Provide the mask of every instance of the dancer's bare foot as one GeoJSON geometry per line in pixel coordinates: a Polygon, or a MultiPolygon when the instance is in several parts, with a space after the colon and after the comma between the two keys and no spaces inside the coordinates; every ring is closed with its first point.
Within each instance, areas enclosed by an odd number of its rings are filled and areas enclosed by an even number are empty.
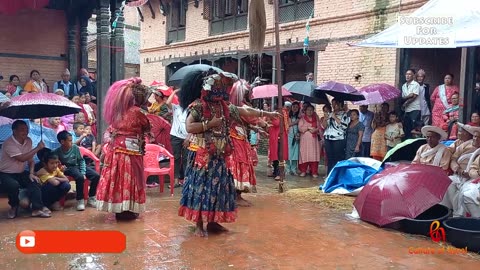
{"type": "Polygon", "coordinates": [[[200,219],[201,220],[197,221],[196,226],[194,233],[195,236],[200,237],[205,237],[206,235],[206,233],[203,227],[203,221],[200,219]]]}
{"type": "Polygon", "coordinates": [[[208,232],[217,233],[228,232],[228,229],[227,229],[216,222],[209,222],[207,225],[207,230],[208,232]]]}

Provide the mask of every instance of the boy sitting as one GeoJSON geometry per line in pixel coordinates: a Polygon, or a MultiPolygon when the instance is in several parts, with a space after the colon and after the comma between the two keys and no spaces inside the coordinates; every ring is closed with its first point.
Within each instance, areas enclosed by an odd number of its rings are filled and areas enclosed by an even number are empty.
{"type": "Polygon", "coordinates": [[[96,207],[96,200],[95,198],[97,185],[100,177],[98,173],[94,169],[87,167],[85,161],[81,155],[79,147],[72,142],[72,135],[66,131],[62,131],[56,136],[61,146],[53,152],[58,155],[60,161],[66,168],[64,174],[73,178],[76,183],[76,188],[77,210],[81,211],[85,210],[84,193],[84,183],[85,179],[90,180],[89,197],[87,202],[87,206],[96,207]]]}
{"type": "Polygon", "coordinates": [[[93,152],[97,157],[100,155],[101,149],[100,145],[97,145],[95,137],[92,133],[91,125],[86,124],[84,127],[84,131],[82,135],[84,136],[83,140],[81,140],[80,145],[80,146],[85,148],[93,152]]]}

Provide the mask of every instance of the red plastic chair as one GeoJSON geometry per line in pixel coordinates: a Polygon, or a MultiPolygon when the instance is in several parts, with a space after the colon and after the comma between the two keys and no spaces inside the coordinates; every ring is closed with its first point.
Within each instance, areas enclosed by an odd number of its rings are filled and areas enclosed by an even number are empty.
{"type": "MultiPolygon", "coordinates": [[[[83,147],[79,147],[82,157],[86,156],[93,160],[95,164],[95,169],[99,174],[100,172],[100,161],[99,159],[94,153],[87,149],[83,147]]],[[[87,178],[84,182],[84,200],[88,200],[89,197],[88,192],[90,184],[89,180],[87,178]]],[[[65,198],[65,197],[59,201],[60,205],[64,206],[65,198]]],[[[67,177],[70,182],[75,181],[72,177],[68,176],[67,177]]]]}
{"type": "Polygon", "coordinates": [[[145,150],[145,154],[143,159],[144,167],[144,181],[146,182],[148,177],[155,175],[159,176],[160,180],[160,192],[164,192],[164,175],[169,175],[170,179],[170,193],[172,197],[174,193],[174,159],[173,155],[164,148],[158,145],[154,144],[146,144],[145,150]],[[169,158],[170,165],[169,168],[160,168],[159,163],[159,158],[161,154],[169,158]]]}

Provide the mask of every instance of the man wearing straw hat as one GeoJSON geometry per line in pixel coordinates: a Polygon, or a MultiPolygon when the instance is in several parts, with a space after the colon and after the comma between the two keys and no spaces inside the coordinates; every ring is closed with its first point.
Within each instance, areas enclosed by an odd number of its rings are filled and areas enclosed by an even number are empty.
{"type": "MultiPolygon", "coordinates": [[[[462,206],[458,214],[462,214],[469,213],[471,217],[476,218],[480,218],[480,154],[476,153],[480,151],[480,149],[477,149],[473,155],[476,156],[471,165],[469,172],[470,179],[476,179],[474,180],[465,182],[460,189],[458,199],[462,206]]],[[[474,140],[480,140],[480,128],[476,127],[474,134],[474,140]]]]}
{"type": "Polygon", "coordinates": [[[471,139],[463,143],[457,147],[451,157],[450,168],[454,174],[450,176],[452,182],[444,196],[442,204],[453,210],[453,216],[462,216],[464,212],[462,204],[459,200],[459,193],[464,183],[470,180],[477,170],[471,170],[474,161],[480,152],[478,149],[480,146],[480,136],[475,136],[475,133],[480,135],[480,127],[475,127],[467,125],[461,125],[464,132],[472,135],[474,139],[471,139]],[[470,175],[470,171],[472,171],[472,175],[470,175]]]}
{"type": "Polygon", "coordinates": [[[438,127],[432,126],[424,126],[421,130],[423,135],[426,139],[427,143],[419,148],[413,161],[411,162],[414,164],[420,164],[436,166],[440,167],[446,171],[450,168],[450,160],[452,153],[450,149],[439,142],[447,139],[447,133],[438,127]]]}

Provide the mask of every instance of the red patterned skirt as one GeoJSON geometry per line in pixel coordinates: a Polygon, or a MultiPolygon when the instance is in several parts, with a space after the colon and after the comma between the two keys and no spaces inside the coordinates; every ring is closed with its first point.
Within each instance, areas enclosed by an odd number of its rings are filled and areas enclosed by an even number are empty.
{"type": "Polygon", "coordinates": [[[253,159],[256,154],[248,141],[231,137],[234,150],[232,154],[228,159],[227,165],[232,173],[236,190],[243,192],[251,192],[256,193],[256,179],[254,167],[254,161],[253,159]]]}
{"type": "Polygon", "coordinates": [[[108,149],[107,153],[105,153],[104,167],[102,171],[96,194],[98,210],[116,213],[120,213],[126,211],[130,211],[136,213],[140,213],[145,211],[146,196],[146,184],[143,178],[143,156],[137,155],[132,155],[112,149],[108,149]]]}

